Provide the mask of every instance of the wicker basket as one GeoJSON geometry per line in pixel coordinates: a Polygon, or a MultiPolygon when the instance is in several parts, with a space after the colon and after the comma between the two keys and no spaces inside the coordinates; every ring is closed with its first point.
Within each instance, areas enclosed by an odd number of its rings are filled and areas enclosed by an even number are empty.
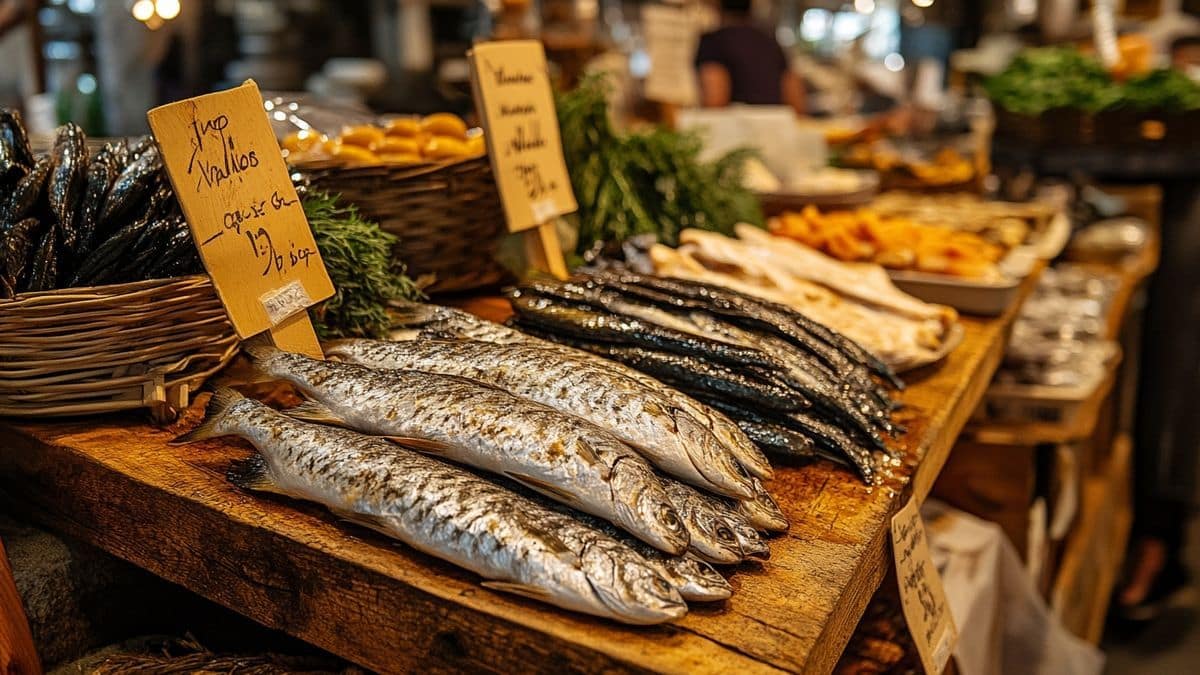
{"type": "Polygon", "coordinates": [[[507,225],[489,161],[485,156],[466,160],[405,166],[389,165],[350,167],[325,162],[304,164],[296,168],[313,188],[336,194],[357,207],[363,215],[401,239],[395,255],[405,263],[411,276],[434,275],[435,281],[427,290],[434,292],[462,291],[500,283],[508,274],[494,257],[507,225]]]}
{"type": "Polygon", "coordinates": [[[207,275],[22,294],[11,300],[0,300],[0,414],[19,416],[62,416],[147,408],[159,419],[168,419],[187,405],[189,394],[234,357],[239,341],[207,275]]]}

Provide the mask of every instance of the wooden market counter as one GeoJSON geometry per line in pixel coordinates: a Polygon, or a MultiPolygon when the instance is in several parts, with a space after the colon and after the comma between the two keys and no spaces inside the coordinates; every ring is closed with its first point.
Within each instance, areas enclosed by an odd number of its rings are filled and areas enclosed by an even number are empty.
{"type": "Polygon", "coordinates": [[[130,415],[38,423],[0,421],[0,488],[11,503],[48,527],[83,540],[273,628],[277,628],[366,667],[385,672],[466,669],[494,672],[639,672],[740,673],[786,671],[820,673],[832,670],[889,565],[888,518],[913,494],[923,500],[999,364],[1017,307],[992,320],[965,319],[965,339],[944,364],[910,376],[911,386],[902,395],[911,481],[899,489],[865,487],[855,476],[828,463],[780,468],[770,487],[793,524],[789,533],[773,540],[768,563],[742,565],[732,577],[734,598],[717,606],[696,605],[689,615],[673,625],[632,629],[482,589],[476,576],[341,521],[315,505],[242,493],[223,478],[228,465],[250,452],[242,441],[219,440],[189,447],[169,447],[166,442],[202,414],[195,405],[175,428],[155,428],[130,415]]]}

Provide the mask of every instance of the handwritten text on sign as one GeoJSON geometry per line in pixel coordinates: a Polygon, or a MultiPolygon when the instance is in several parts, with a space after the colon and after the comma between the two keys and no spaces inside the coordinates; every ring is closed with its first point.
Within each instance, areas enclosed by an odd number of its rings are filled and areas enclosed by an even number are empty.
{"type": "Polygon", "coordinates": [[[939,674],[944,671],[957,640],[957,631],[948,607],[939,575],[929,553],[925,529],[915,500],[911,500],[894,516],[891,523],[893,548],[902,607],[909,628],[927,673],[939,674]]]}
{"type": "Polygon", "coordinates": [[[161,147],[165,164],[201,255],[238,334],[245,338],[276,326],[288,317],[274,300],[282,288],[292,288],[290,297],[304,297],[309,305],[288,304],[292,314],[331,296],[334,292],[265,113],[257,86],[251,81],[239,87],[157,108],[149,112],[150,124],[161,147]]]}
{"type": "Polygon", "coordinates": [[[477,102],[482,114],[490,156],[510,231],[522,231],[541,224],[577,208],[562,152],[556,112],[548,76],[544,50],[540,42],[523,40],[487,43],[476,46],[470,54],[477,102]]]}

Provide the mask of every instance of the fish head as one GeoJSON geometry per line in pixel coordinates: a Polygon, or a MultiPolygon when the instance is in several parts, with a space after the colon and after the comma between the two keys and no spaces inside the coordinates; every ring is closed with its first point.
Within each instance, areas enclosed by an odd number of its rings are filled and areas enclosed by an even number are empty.
{"type": "Polygon", "coordinates": [[[668,573],[672,575],[672,581],[685,600],[710,602],[729,598],[732,594],[732,588],[726,579],[709,564],[689,556],[666,558],[664,566],[668,573]]]}
{"type": "Polygon", "coordinates": [[[770,550],[766,542],[755,528],[741,518],[731,519],[730,525],[734,532],[743,555],[748,558],[764,560],[770,557],[770,550]]]}
{"type": "Polygon", "coordinates": [[[773,498],[758,479],[753,479],[754,495],[753,499],[742,503],[744,508],[749,512],[754,514],[754,521],[760,524],[762,528],[769,531],[778,532],[786,531],[789,526],[789,521],[773,498]]]}
{"type": "Polygon", "coordinates": [[[684,508],[684,518],[689,530],[692,549],[707,561],[720,564],[732,564],[742,561],[745,556],[738,542],[737,534],[729,519],[716,509],[697,501],[684,508]]]}
{"type": "Polygon", "coordinates": [[[754,496],[751,480],[726,447],[721,444],[712,432],[689,415],[675,409],[672,414],[679,437],[686,441],[686,452],[695,469],[715,486],[719,486],[724,494],[744,499],[754,496]]]}
{"type": "Polygon", "coordinates": [[[580,563],[592,589],[602,604],[620,620],[635,624],[654,624],[682,617],[687,611],[687,605],[676,587],[629,548],[612,541],[594,543],[584,551],[580,563]]]}
{"type": "Polygon", "coordinates": [[[677,555],[686,551],[689,544],[689,533],[686,524],[659,480],[645,463],[635,456],[623,456],[617,460],[613,467],[610,479],[610,487],[620,526],[662,551],[677,555]]]}

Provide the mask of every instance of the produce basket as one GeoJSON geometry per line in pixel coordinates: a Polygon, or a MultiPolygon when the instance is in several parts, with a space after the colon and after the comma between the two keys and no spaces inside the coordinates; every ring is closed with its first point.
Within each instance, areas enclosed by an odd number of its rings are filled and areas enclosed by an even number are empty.
{"type": "Polygon", "coordinates": [[[30,417],[78,415],[147,408],[161,421],[187,406],[188,395],[233,358],[239,342],[208,276],[199,275],[88,288],[73,288],[21,294],[10,300],[0,300],[0,415],[30,417]]]}
{"type": "Polygon", "coordinates": [[[462,291],[500,283],[508,273],[494,258],[501,239],[506,230],[506,222],[488,158],[484,156],[464,160],[413,165],[386,165],[352,166],[325,161],[302,164],[295,167],[313,188],[340,195],[344,201],[357,207],[362,215],[401,239],[395,255],[406,264],[410,276],[434,275],[435,281],[427,290],[431,292],[462,291]]]}

